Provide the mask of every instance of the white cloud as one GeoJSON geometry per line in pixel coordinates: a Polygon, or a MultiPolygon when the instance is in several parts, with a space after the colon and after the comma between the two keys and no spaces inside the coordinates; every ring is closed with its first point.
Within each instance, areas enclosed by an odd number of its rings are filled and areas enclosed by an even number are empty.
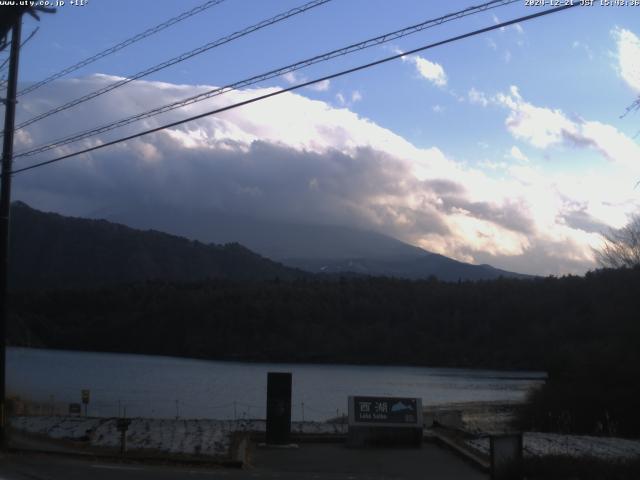
{"type": "Polygon", "coordinates": [[[489,104],[489,100],[484,93],[472,87],[468,93],[468,97],[469,101],[473,104],[477,104],[485,107],[489,104]]]}
{"type": "Polygon", "coordinates": [[[640,38],[628,29],[617,28],[612,31],[612,34],[616,40],[617,44],[618,72],[622,79],[636,92],[640,92],[640,38]]]}
{"type": "MultiPolygon", "coordinates": [[[[501,23],[501,20],[494,14],[492,14],[492,18],[495,25],[496,23],[496,25],[501,23]]],[[[504,27],[500,27],[500,31],[503,32],[507,29],[504,27]]]]}
{"type": "Polygon", "coordinates": [[[445,86],[447,83],[447,77],[443,68],[440,64],[432,62],[422,57],[416,56],[414,59],[418,72],[425,78],[429,80],[438,86],[445,86]]]}
{"type": "MultiPolygon", "coordinates": [[[[404,62],[408,61],[414,64],[419,74],[424,78],[430,81],[437,86],[442,87],[447,85],[447,76],[442,66],[438,63],[432,62],[425,58],[418,55],[414,55],[410,56],[405,56],[401,57],[404,62]]],[[[402,51],[396,49],[396,53],[402,53],[402,51]]]]}
{"type": "Polygon", "coordinates": [[[538,148],[544,149],[555,146],[561,146],[573,148],[589,148],[596,151],[609,161],[615,162],[640,173],[640,145],[612,126],[597,121],[571,120],[562,110],[535,106],[522,98],[517,87],[512,85],[508,94],[500,93],[495,97],[495,101],[508,109],[509,114],[505,122],[508,130],[515,138],[526,141],[538,148]]]}
{"type": "MultiPolygon", "coordinates": [[[[282,75],[282,77],[288,84],[292,85],[308,81],[308,78],[295,72],[288,72],[282,75]]],[[[307,86],[308,89],[321,92],[328,91],[330,88],[330,80],[323,80],[323,81],[307,86]]]]}
{"type": "Polygon", "coordinates": [[[589,60],[593,60],[595,56],[593,51],[589,45],[583,42],[577,41],[579,40],[575,40],[572,44],[573,49],[579,49],[584,50],[584,51],[589,59],[589,60]]]}
{"type": "Polygon", "coordinates": [[[506,50],[504,55],[504,59],[506,63],[510,63],[510,62],[512,58],[512,54],[510,50],[506,50]]]}
{"type": "MultiPolygon", "coordinates": [[[[218,208],[237,215],[251,215],[283,221],[350,225],[377,230],[460,260],[490,263],[500,267],[541,274],[584,271],[593,265],[591,249],[601,238],[592,230],[601,224],[619,225],[625,214],[637,207],[637,192],[620,189],[621,182],[631,177],[618,158],[634,152],[619,132],[604,124],[589,121],[577,127],[560,111],[536,107],[523,100],[515,86],[507,93],[489,100],[509,109],[511,134],[539,147],[590,139],[589,147],[607,153],[617,160],[604,175],[599,172],[576,179],[574,175],[548,175],[531,164],[487,162],[484,167],[496,166],[496,171],[485,174],[482,169],[449,159],[436,145],[420,149],[393,132],[344,108],[290,93],[173,128],[59,163],[55,168],[42,168],[15,177],[15,196],[38,207],[82,214],[107,209],[116,202],[133,209],[142,204],[177,205],[187,208],[218,208]],[[547,129],[540,134],[528,122],[547,129]],[[563,131],[580,135],[573,140],[563,131]]],[[[26,134],[16,138],[16,151],[93,125],[95,117],[107,120],[138,112],[140,108],[169,103],[213,87],[136,81],[108,96],[33,125],[26,134]]],[[[86,79],[55,81],[19,102],[18,119],[37,113],[51,97],[62,103],[81,92],[103,87],[113,77],[93,76],[86,79]]],[[[276,90],[254,89],[233,92],[144,122],[147,128],[276,90]]],[[[132,125],[118,131],[117,136],[140,131],[141,125],[132,125]]],[[[355,96],[338,92],[336,98],[344,103],[355,96]]],[[[71,151],[68,146],[54,153],[71,151]]]]}
{"type": "Polygon", "coordinates": [[[436,113],[441,113],[446,109],[440,105],[434,105],[432,108],[432,110],[436,113]]]}
{"type": "Polygon", "coordinates": [[[342,92],[338,92],[335,96],[337,101],[340,106],[350,107],[354,104],[362,100],[364,98],[359,90],[353,90],[350,95],[346,96],[342,92]]]}
{"type": "Polygon", "coordinates": [[[323,81],[310,85],[306,88],[317,91],[328,91],[330,87],[330,80],[323,80],[323,81]]]}
{"type": "Polygon", "coordinates": [[[575,134],[576,130],[575,124],[566,117],[561,111],[535,106],[523,100],[516,86],[511,86],[509,94],[500,93],[496,97],[497,102],[510,110],[506,123],[509,132],[516,138],[527,141],[538,148],[545,148],[551,145],[562,143],[565,133],[575,134]]]}
{"type": "Polygon", "coordinates": [[[514,159],[518,161],[523,163],[527,163],[529,161],[528,159],[517,146],[513,146],[509,152],[509,156],[514,159]]]}
{"type": "Polygon", "coordinates": [[[299,82],[299,80],[295,72],[288,72],[282,75],[282,76],[285,81],[290,84],[295,84],[299,82]]]}

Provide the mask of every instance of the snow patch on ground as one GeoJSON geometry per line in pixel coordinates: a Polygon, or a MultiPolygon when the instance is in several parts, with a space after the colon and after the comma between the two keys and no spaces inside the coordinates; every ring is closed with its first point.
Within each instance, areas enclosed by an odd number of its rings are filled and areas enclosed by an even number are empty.
{"type": "MultiPolygon", "coordinates": [[[[524,456],[539,457],[551,455],[561,455],[575,457],[583,457],[588,456],[603,459],[613,459],[617,460],[628,459],[640,456],[640,441],[606,437],[600,437],[556,434],[548,433],[531,432],[523,434],[523,442],[524,456]]],[[[466,444],[487,455],[490,454],[489,438],[467,440],[466,444]]]]}
{"type": "MultiPolygon", "coordinates": [[[[208,420],[132,418],[126,436],[128,450],[149,450],[177,454],[216,456],[228,456],[231,444],[231,435],[235,432],[265,432],[267,423],[263,420],[208,420]]],[[[117,418],[96,418],[48,416],[21,416],[10,419],[12,427],[25,433],[41,435],[52,439],[82,441],[92,447],[103,447],[120,448],[121,434],[117,429],[117,418]]],[[[337,434],[346,433],[346,425],[312,422],[292,422],[292,434],[337,434]]]]}

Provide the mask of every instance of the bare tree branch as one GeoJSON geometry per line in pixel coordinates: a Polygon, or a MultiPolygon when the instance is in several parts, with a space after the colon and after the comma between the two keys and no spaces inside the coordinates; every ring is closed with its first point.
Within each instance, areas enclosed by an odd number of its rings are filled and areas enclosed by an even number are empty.
{"type": "Polygon", "coordinates": [[[605,268],[631,268],[640,266],[640,215],[634,215],[627,225],[617,230],[611,230],[605,237],[605,241],[603,247],[596,254],[599,265],[605,268]]]}

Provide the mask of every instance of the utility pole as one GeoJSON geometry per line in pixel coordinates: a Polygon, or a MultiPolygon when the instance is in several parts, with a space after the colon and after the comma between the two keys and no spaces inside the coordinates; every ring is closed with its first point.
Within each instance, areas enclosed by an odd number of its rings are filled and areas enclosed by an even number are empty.
{"type": "Polygon", "coordinates": [[[7,83],[7,95],[3,101],[5,105],[5,117],[1,166],[0,193],[0,450],[6,450],[7,444],[7,433],[8,414],[6,406],[6,340],[8,307],[7,303],[9,252],[9,235],[11,192],[11,175],[13,160],[13,150],[17,86],[21,40],[22,15],[26,13],[39,20],[38,12],[49,13],[55,13],[56,9],[42,6],[24,5],[15,5],[11,7],[1,7],[0,26],[0,50],[7,46],[6,37],[10,28],[12,32],[7,83]]]}
{"type": "Polygon", "coordinates": [[[0,194],[0,449],[5,450],[7,446],[6,430],[7,422],[6,399],[6,348],[7,316],[8,312],[7,301],[8,266],[9,246],[9,225],[11,194],[11,174],[13,159],[14,128],[16,100],[19,57],[21,38],[21,32],[22,14],[15,16],[12,28],[12,36],[8,77],[7,96],[5,100],[5,115],[1,171],[0,194]]]}

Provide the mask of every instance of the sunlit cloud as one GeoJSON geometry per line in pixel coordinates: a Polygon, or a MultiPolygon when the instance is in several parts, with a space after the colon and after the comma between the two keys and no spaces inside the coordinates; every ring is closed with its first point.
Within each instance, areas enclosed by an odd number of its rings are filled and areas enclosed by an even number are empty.
{"type": "MultiPolygon", "coordinates": [[[[535,106],[525,100],[514,86],[508,92],[492,96],[476,91],[474,103],[491,105],[506,116],[505,130],[518,140],[540,149],[558,146],[593,149],[612,158],[610,171],[580,177],[559,173],[550,175],[531,163],[517,146],[508,151],[515,161],[505,161],[504,154],[474,166],[453,159],[436,144],[419,148],[398,134],[352,112],[346,104],[363,98],[359,91],[335,93],[336,106],[293,92],[208,117],[15,177],[15,196],[37,207],[80,215],[94,215],[119,205],[132,210],[143,204],[222,210],[228,213],[291,222],[349,225],[378,231],[457,259],[531,273],[583,272],[594,265],[592,247],[598,244],[602,228],[624,224],[625,215],[637,207],[633,190],[621,191],[620,182],[629,178],[628,162],[637,151],[620,132],[602,123],[570,120],[561,110],[535,106]],[[492,162],[501,173],[500,180],[487,173],[492,162]]],[[[83,104],[82,108],[36,124],[16,138],[16,151],[94,125],[95,118],[112,119],[204,91],[212,87],[137,81],[105,98],[83,104]]],[[[56,81],[19,102],[19,119],[47,108],[41,99],[56,98],[61,102],[80,91],[96,89],[115,78],[96,75],[85,79],[56,81]]],[[[144,121],[146,128],[279,90],[275,87],[230,92],[189,108],[144,121]]],[[[132,125],[110,135],[123,135],[141,130],[141,125],[132,125]]],[[[97,140],[85,141],[84,146],[115,137],[106,135],[97,140]]],[[[55,153],[72,151],[69,146],[55,153]]]]}
{"type": "MultiPolygon", "coordinates": [[[[442,65],[438,64],[418,55],[401,56],[402,61],[413,63],[419,75],[428,80],[438,87],[443,87],[447,85],[447,76],[442,65]]],[[[392,51],[398,54],[404,53],[397,48],[392,51]]]]}
{"type": "Polygon", "coordinates": [[[616,41],[617,47],[618,72],[621,78],[636,92],[640,92],[640,38],[630,30],[621,28],[617,28],[612,31],[613,36],[616,41]]]}
{"type": "Polygon", "coordinates": [[[526,141],[535,147],[543,149],[561,145],[566,147],[582,149],[586,148],[595,150],[609,161],[623,164],[634,171],[640,173],[640,145],[613,126],[596,121],[590,121],[582,119],[576,120],[569,119],[567,115],[559,109],[555,109],[536,106],[524,100],[516,86],[512,86],[508,93],[499,93],[494,98],[494,102],[505,107],[510,111],[505,123],[509,132],[517,139],[526,141]]]}
{"type": "Polygon", "coordinates": [[[523,163],[527,163],[529,161],[528,159],[517,146],[513,146],[510,150],[509,155],[512,158],[518,161],[523,163]]]}

